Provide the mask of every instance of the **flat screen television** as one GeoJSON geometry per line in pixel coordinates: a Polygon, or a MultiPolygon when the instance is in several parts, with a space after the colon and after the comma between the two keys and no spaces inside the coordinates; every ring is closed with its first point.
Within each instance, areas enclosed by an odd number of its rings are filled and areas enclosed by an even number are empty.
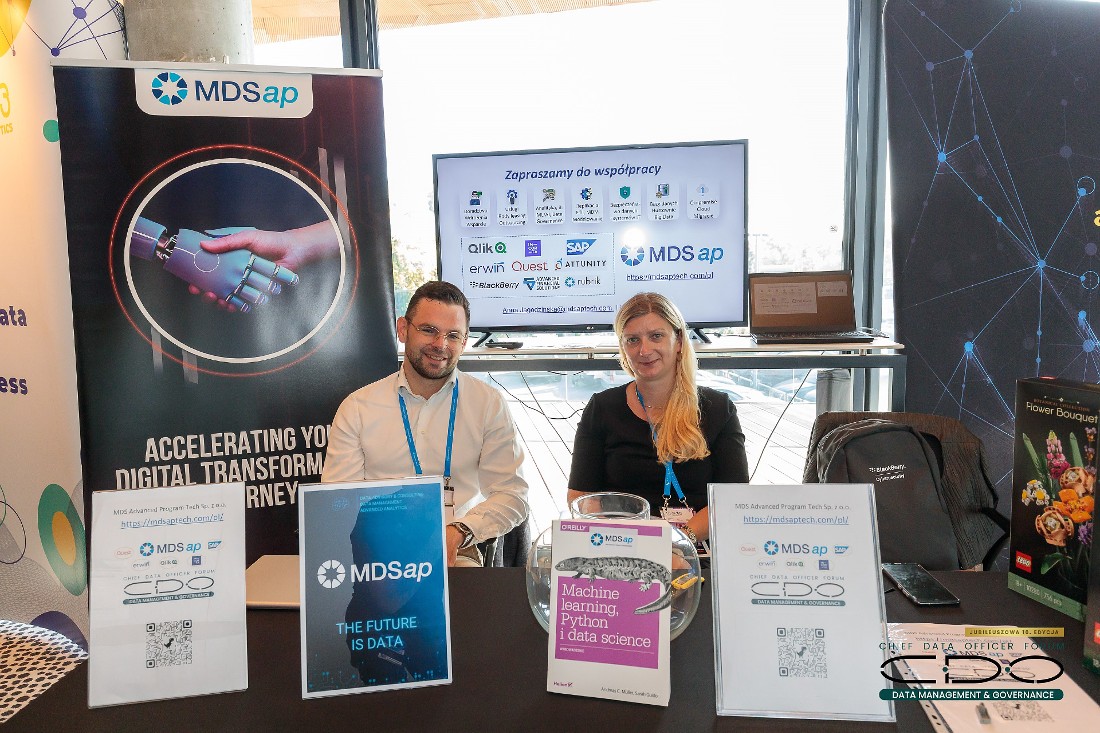
{"type": "Polygon", "coordinates": [[[673,299],[692,328],[746,325],[746,284],[747,140],[735,140],[608,147],[433,155],[439,277],[459,286],[471,303],[471,330],[484,332],[538,330],[584,331],[611,329],[617,308],[636,292],[657,291],[673,299]]]}

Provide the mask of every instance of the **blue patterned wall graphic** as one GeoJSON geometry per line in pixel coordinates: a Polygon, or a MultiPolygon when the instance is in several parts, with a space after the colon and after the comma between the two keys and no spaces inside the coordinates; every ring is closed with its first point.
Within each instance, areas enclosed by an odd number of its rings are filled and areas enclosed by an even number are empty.
{"type": "Polygon", "coordinates": [[[908,410],[958,417],[986,443],[1004,511],[1010,490],[1015,380],[1040,374],[1094,382],[1100,377],[1100,351],[1096,331],[1100,228],[1100,6],[1088,3],[988,0],[965,2],[890,0],[884,12],[894,266],[898,334],[909,355],[908,410]]]}

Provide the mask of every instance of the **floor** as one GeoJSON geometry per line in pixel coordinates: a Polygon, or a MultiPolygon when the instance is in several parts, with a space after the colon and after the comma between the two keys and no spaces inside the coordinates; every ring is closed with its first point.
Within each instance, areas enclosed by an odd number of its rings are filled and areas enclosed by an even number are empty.
{"type": "MultiPolygon", "coordinates": [[[[588,397],[583,389],[577,394],[560,394],[561,390],[527,380],[514,383],[487,377],[488,381],[502,390],[509,404],[527,455],[524,471],[530,485],[531,517],[536,535],[548,527],[550,522],[567,512],[566,498],[567,481],[576,426],[588,397]]],[[[788,403],[779,399],[736,400],[739,417],[745,434],[752,484],[800,484],[810,433],[815,415],[815,405],[811,402],[788,403]]]]}

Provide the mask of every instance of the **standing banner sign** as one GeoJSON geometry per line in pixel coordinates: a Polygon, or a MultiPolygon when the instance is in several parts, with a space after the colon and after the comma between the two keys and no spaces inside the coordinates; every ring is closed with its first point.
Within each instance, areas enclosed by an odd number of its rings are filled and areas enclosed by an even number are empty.
{"type": "Polygon", "coordinates": [[[302,547],[300,555],[302,692],[304,698],[444,684],[452,681],[448,573],[443,537],[444,525],[443,480],[437,476],[392,480],[303,486],[299,504],[302,547]]]}
{"type": "Polygon", "coordinates": [[[711,484],[709,494],[716,670],[717,712],[722,715],[894,721],[893,703],[878,697],[884,683],[879,668],[887,657],[885,615],[872,485],[757,486],[711,484]]]}
{"type": "Polygon", "coordinates": [[[240,690],[247,688],[247,640],[245,614],[244,551],[244,487],[243,483],[118,492],[95,492],[92,497],[93,527],[91,560],[89,702],[92,707],[240,690]]]}
{"type": "Polygon", "coordinates": [[[297,552],[296,505],[298,484],[319,480],[329,424],[341,400],[353,390],[396,369],[396,356],[380,72],[288,70],[261,67],[87,63],[55,66],[80,395],[85,490],[126,489],[243,481],[246,487],[247,558],[297,552]]]}

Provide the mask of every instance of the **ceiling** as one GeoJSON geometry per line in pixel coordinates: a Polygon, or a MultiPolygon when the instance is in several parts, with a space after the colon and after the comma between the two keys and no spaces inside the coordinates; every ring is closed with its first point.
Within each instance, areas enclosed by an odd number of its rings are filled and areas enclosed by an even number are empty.
{"type": "MultiPolygon", "coordinates": [[[[388,30],[409,27],[452,23],[518,15],[559,12],[584,8],[620,5],[651,0],[377,0],[380,30],[388,30]]],[[[340,34],[338,3],[334,0],[252,0],[254,25],[257,43],[284,41],[340,34]]]]}

